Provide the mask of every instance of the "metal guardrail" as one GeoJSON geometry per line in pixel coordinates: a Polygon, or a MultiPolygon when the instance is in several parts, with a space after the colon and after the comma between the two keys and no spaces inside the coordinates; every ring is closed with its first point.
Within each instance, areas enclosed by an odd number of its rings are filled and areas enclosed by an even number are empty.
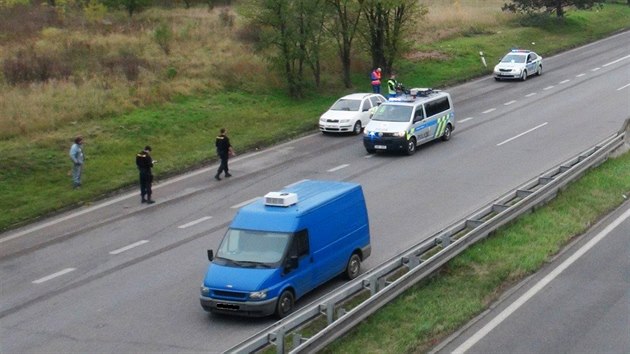
{"type": "Polygon", "coordinates": [[[589,169],[598,165],[606,160],[611,152],[623,145],[628,140],[629,118],[620,132],[606,139],[599,144],[533,179],[462,220],[437,233],[425,241],[403,252],[381,265],[361,275],[357,278],[282,320],[270,326],[238,345],[228,350],[229,353],[250,353],[276,346],[276,353],[284,353],[289,334],[293,334],[290,353],[316,352],[346,333],[352,328],[409,288],[432,273],[473,244],[486,237],[492,232],[523,214],[530,211],[554,198],[559,190],[582,175],[589,169]],[[317,332],[308,338],[302,338],[298,331],[317,332]]]}

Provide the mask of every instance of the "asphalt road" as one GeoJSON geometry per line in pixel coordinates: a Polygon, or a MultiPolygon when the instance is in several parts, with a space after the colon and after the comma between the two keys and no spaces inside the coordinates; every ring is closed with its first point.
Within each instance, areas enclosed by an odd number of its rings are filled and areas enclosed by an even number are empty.
{"type": "Polygon", "coordinates": [[[551,263],[542,270],[519,285],[490,310],[466,326],[464,330],[448,339],[435,353],[609,353],[630,353],[630,259],[630,201],[610,215],[571,245],[551,263]]]}
{"type": "MultiPolygon", "coordinates": [[[[253,199],[303,179],[325,179],[355,181],[363,185],[370,216],[373,252],[363,269],[372,268],[552,167],[566,161],[618,131],[630,110],[630,31],[544,60],[544,74],[524,82],[496,82],[489,77],[447,89],[453,96],[458,124],[451,141],[426,144],[413,156],[366,154],[359,137],[311,135],[265,150],[239,156],[230,163],[233,178],[219,182],[211,179],[216,165],[156,184],[154,189],[155,205],[141,205],[136,191],[0,235],[0,352],[7,353],[221,352],[272,323],[273,319],[245,319],[207,315],[198,304],[199,287],[207,266],[206,249],[216,248],[237,208],[253,199]]],[[[336,279],[297,303],[303,305],[340,285],[336,279]]],[[[154,146],[153,157],[160,160],[160,146],[154,146]]],[[[407,83],[413,84],[413,78],[401,77],[407,83]]]]}

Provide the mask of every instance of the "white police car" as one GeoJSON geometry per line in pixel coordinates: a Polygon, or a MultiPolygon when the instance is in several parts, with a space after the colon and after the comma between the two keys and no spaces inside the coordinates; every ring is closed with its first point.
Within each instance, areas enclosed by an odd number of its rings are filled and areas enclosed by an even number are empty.
{"type": "Polygon", "coordinates": [[[527,77],[534,74],[538,76],[542,74],[543,65],[541,56],[530,50],[518,49],[513,49],[511,52],[507,53],[495,67],[493,73],[495,80],[499,81],[502,79],[519,79],[525,81],[527,77]]]}

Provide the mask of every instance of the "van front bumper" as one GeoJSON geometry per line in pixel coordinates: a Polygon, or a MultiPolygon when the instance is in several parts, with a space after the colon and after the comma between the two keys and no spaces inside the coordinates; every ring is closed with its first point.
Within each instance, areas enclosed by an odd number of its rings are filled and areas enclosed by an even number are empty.
{"type": "Polygon", "coordinates": [[[276,306],[277,298],[260,301],[247,301],[243,302],[239,301],[219,300],[204,296],[200,296],[200,303],[204,310],[209,312],[235,315],[253,317],[262,317],[271,315],[275,312],[276,306]]]}
{"type": "Polygon", "coordinates": [[[407,139],[404,137],[386,137],[364,136],[363,140],[364,146],[366,150],[375,151],[394,151],[405,150],[407,145],[407,139]]]}

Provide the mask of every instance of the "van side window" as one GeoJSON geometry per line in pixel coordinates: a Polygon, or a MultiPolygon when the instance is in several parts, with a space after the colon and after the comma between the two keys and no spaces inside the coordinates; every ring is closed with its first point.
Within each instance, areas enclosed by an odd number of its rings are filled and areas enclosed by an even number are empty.
{"type": "Polygon", "coordinates": [[[430,117],[448,110],[450,109],[450,105],[449,101],[447,97],[442,97],[427,103],[426,102],[425,106],[427,117],[430,117]]]}
{"type": "Polygon", "coordinates": [[[422,106],[418,106],[414,114],[414,118],[413,121],[415,122],[424,119],[424,116],[422,106]]]}
{"type": "Polygon", "coordinates": [[[305,229],[295,233],[291,251],[291,255],[295,255],[299,257],[309,254],[309,246],[308,231],[305,229]]]}

